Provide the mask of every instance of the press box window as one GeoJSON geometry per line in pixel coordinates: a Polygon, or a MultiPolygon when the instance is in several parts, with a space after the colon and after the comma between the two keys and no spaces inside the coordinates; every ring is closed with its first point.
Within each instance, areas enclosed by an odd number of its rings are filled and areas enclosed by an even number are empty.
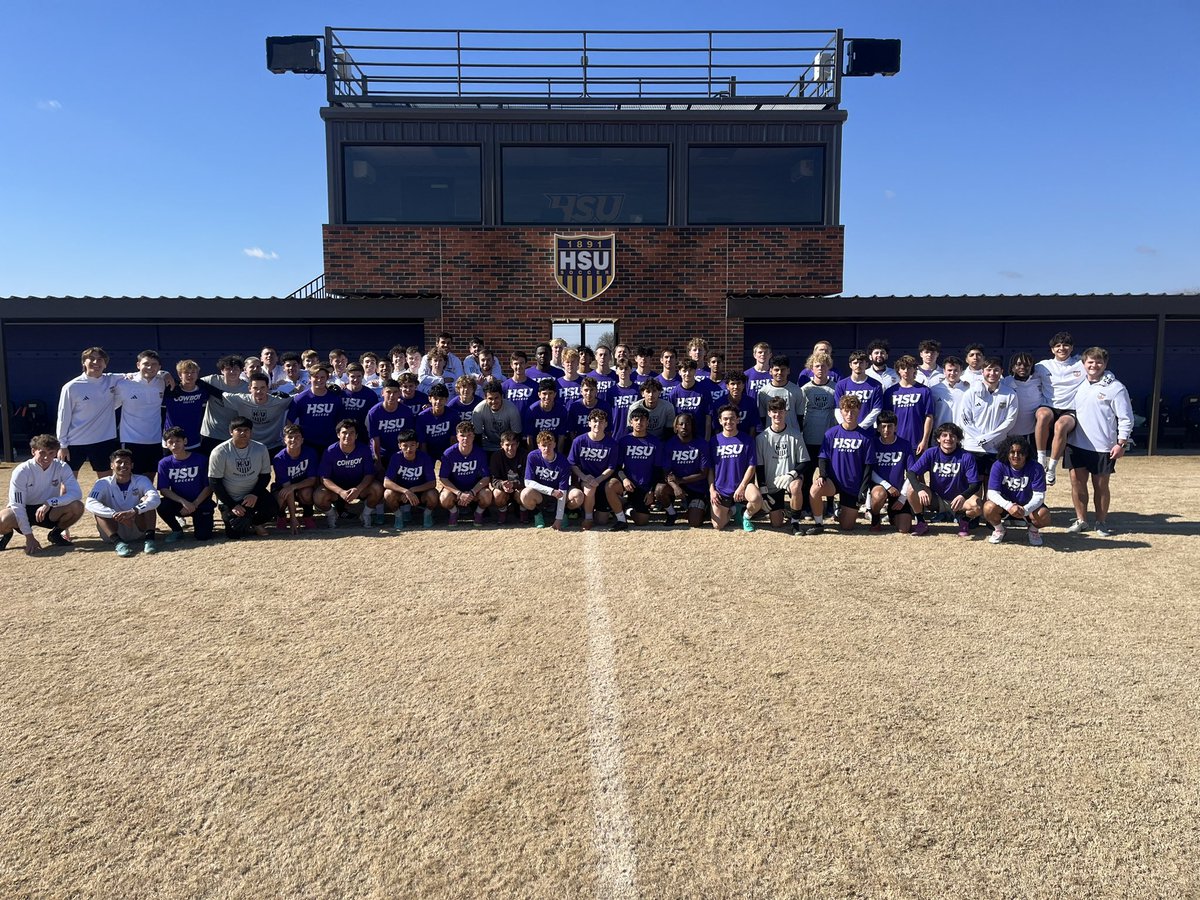
{"type": "Polygon", "coordinates": [[[693,225],[710,224],[822,224],[824,217],[824,147],[689,147],[688,194],[688,223],[693,225]]]}
{"type": "Polygon", "coordinates": [[[633,224],[662,225],[668,222],[669,154],[667,147],[509,146],[501,149],[502,219],[504,224],[584,225],[633,224]]]}
{"type": "Polygon", "coordinates": [[[345,218],[346,223],[461,224],[481,224],[481,152],[478,146],[348,146],[344,148],[345,218]]]}

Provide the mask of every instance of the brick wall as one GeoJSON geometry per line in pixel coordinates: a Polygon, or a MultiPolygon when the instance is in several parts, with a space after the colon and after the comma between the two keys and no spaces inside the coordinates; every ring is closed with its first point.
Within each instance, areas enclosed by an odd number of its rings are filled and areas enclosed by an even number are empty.
{"type": "Polygon", "coordinates": [[[711,349],[724,350],[731,360],[743,358],[742,319],[726,318],[726,296],[744,292],[830,294],[842,291],[843,231],[841,227],[738,227],[644,228],[616,231],[616,280],[602,295],[584,303],[563,292],[554,282],[551,247],[553,230],[538,228],[480,228],[326,225],[323,229],[326,287],[333,292],[438,292],[441,296],[442,319],[425,321],[427,340],[442,329],[461,337],[477,333],[503,353],[518,346],[529,351],[548,336],[552,319],[616,319],[619,338],[626,343],[682,347],[694,334],[706,337],[711,349]]]}

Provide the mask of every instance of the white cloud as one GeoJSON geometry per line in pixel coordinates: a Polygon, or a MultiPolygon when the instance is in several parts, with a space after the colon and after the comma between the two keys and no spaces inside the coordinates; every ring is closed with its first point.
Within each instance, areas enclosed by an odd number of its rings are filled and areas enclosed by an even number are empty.
{"type": "Polygon", "coordinates": [[[48,111],[58,111],[62,109],[62,105],[61,102],[55,99],[51,99],[47,100],[39,100],[36,105],[39,110],[48,111]]]}
{"type": "Polygon", "coordinates": [[[896,194],[893,190],[885,189],[884,192],[884,196],[886,200],[893,200],[896,198],[896,194]]]}
{"type": "Polygon", "coordinates": [[[1135,247],[1135,252],[1143,255],[1154,256],[1158,254],[1158,252],[1156,248],[1146,245],[1139,245],[1135,247]]]}
{"type": "Polygon", "coordinates": [[[273,251],[266,251],[259,247],[243,248],[243,253],[249,257],[262,260],[275,260],[279,258],[278,254],[273,251]]]}

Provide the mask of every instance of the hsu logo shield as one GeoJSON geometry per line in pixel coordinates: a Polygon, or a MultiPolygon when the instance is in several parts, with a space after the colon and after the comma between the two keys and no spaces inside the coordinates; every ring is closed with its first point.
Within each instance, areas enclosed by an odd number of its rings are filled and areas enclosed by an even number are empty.
{"type": "Polygon", "coordinates": [[[564,235],[554,234],[553,239],[553,252],[556,284],[568,294],[582,301],[587,301],[603,293],[612,283],[615,277],[615,234],[599,235],[564,235]]]}

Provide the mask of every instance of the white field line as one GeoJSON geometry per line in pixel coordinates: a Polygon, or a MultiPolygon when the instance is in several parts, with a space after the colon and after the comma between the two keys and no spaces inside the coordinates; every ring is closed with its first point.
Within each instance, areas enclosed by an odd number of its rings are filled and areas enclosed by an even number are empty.
{"type": "Polygon", "coordinates": [[[615,681],[613,640],[604,581],[601,542],[594,531],[584,535],[587,585],[587,600],[589,712],[590,721],[589,738],[595,797],[594,841],[599,857],[599,879],[597,896],[609,898],[633,898],[637,897],[636,876],[636,858],[622,769],[621,722],[619,698],[615,681]]]}

